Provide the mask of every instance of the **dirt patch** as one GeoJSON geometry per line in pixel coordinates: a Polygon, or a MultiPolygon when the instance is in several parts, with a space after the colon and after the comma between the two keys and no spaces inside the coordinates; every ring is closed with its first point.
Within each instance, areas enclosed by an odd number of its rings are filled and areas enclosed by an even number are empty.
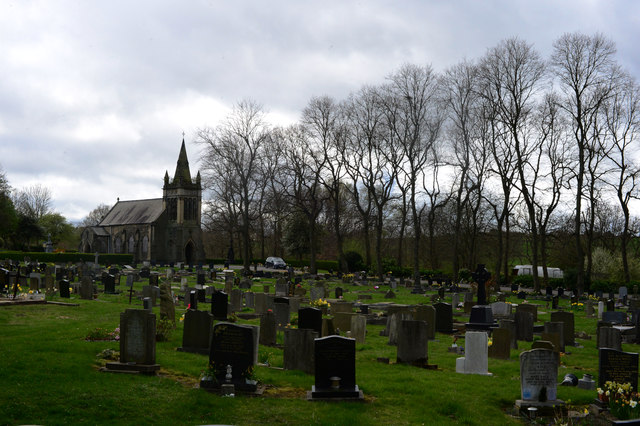
{"type": "Polygon", "coordinates": [[[307,391],[306,389],[290,387],[278,387],[271,385],[265,385],[265,389],[262,397],[271,398],[299,399],[306,398],[307,391]]]}

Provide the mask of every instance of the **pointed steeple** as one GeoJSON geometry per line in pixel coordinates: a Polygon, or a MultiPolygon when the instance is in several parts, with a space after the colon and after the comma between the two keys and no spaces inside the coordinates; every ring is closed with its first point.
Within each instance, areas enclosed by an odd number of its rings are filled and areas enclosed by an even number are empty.
{"type": "Polygon", "coordinates": [[[187,157],[185,143],[183,138],[180,152],[173,180],[173,184],[192,184],[191,176],[190,174],[189,163],[187,157]]]}

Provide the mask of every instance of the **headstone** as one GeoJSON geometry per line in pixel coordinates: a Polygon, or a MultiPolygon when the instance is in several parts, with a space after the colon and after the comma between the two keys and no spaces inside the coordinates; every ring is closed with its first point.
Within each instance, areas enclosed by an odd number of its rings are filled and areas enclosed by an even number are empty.
{"type": "Polygon", "coordinates": [[[516,402],[517,406],[540,403],[547,403],[552,404],[557,400],[559,405],[563,402],[556,399],[557,398],[558,355],[552,351],[544,349],[534,349],[529,351],[525,351],[520,354],[520,368],[521,400],[516,402]]]}
{"type": "Polygon", "coordinates": [[[175,305],[172,293],[170,284],[166,282],[160,285],[160,319],[167,319],[173,323],[175,323],[175,305]]]}
{"type": "Polygon", "coordinates": [[[351,331],[351,326],[352,318],[358,314],[351,312],[338,312],[333,315],[333,322],[335,327],[340,330],[341,334],[348,331],[351,331]]]}
{"type": "Polygon", "coordinates": [[[156,303],[158,292],[158,288],[154,286],[144,285],[146,286],[142,286],[142,292],[143,298],[147,297],[150,298],[151,302],[152,302],[152,306],[156,306],[157,302],[156,303]]]}
{"type": "Polygon", "coordinates": [[[488,371],[488,340],[486,332],[482,331],[467,331],[465,334],[465,357],[456,358],[456,372],[466,374],[491,375],[488,371]]]}
{"type": "Polygon", "coordinates": [[[423,321],[427,323],[427,331],[428,339],[431,340],[435,339],[435,332],[436,312],[434,307],[429,305],[419,305],[415,307],[414,315],[414,319],[419,321],[423,321]]]}
{"type": "Polygon", "coordinates": [[[511,349],[518,349],[517,342],[517,330],[515,320],[512,320],[502,319],[500,320],[499,321],[499,327],[502,328],[508,329],[510,331],[511,343],[511,349]]]}
{"type": "Polygon", "coordinates": [[[228,312],[228,295],[221,291],[217,291],[212,294],[211,299],[212,300],[211,307],[211,312],[215,320],[220,321],[226,321],[228,312]]]}
{"type": "Polygon", "coordinates": [[[599,327],[597,331],[598,333],[597,348],[607,348],[614,349],[620,351],[622,350],[622,338],[620,330],[612,327],[599,327]]]}
{"type": "Polygon", "coordinates": [[[511,330],[504,328],[497,328],[492,330],[492,343],[488,350],[488,355],[490,358],[501,359],[505,360],[510,358],[511,340],[512,342],[511,330]]]}
{"type": "Polygon", "coordinates": [[[142,299],[143,305],[143,309],[148,311],[151,312],[152,312],[153,305],[150,297],[145,297],[142,299]]]}
{"type": "Polygon", "coordinates": [[[94,292],[94,287],[92,279],[88,276],[84,276],[81,280],[80,287],[80,295],[81,299],[88,300],[92,300],[94,292]]]}
{"type": "Polygon", "coordinates": [[[495,302],[490,304],[491,310],[492,310],[492,314],[495,319],[506,318],[510,318],[512,309],[512,305],[505,302],[495,302]]]}
{"type": "Polygon", "coordinates": [[[299,370],[309,374],[313,374],[315,370],[314,365],[314,350],[315,340],[318,336],[318,333],[310,329],[293,329],[289,328],[284,330],[283,368],[286,370],[299,370]]]}
{"type": "Polygon", "coordinates": [[[310,291],[310,300],[315,301],[313,300],[324,299],[325,297],[325,291],[324,287],[312,287],[310,291]]]}
{"type": "Polygon", "coordinates": [[[491,275],[486,269],[484,264],[478,264],[475,272],[471,273],[474,280],[478,285],[477,298],[477,305],[487,305],[486,294],[486,289],[485,285],[491,275]]]}
{"type": "Polygon", "coordinates": [[[557,351],[561,352],[565,352],[564,325],[564,323],[560,322],[550,322],[544,322],[544,332],[542,336],[542,340],[546,340],[551,341],[554,345],[557,351]]]}
{"type": "Polygon", "coordinates": [[[523,311],[517,312],[515,313],[516,333],[516,339],[519,340],[529,341],[529,342],[533,340],[533,316],[531,312],[523,311]]]}
{"type": "Polygon", "coordinates": [[[428,365],[428,336],[427,325],[424,321],[402,320],[399,325],[397,343],[397,362],[410,364],[418,366],[424,366],[428,365]]]}
{"type": "Polygon", "coordinates": [[[520,304],[516,307],[516,312],[529,312],[532,314],[534,323],[537,322],[537,311],[538,305],[534,304],[524,303],[520,304]]]}
{"type": "Polygon", "coordinates": [[[279,278],[276,283],[275,290],[276,297],[284,297],[288,296],[288,285],[286,281],[282,278],[279,278]]]}
{"type": "Polygon", "coordinates": [[[224,383],[226,380],[226,366],[230,365],[232,374],[231,382],[235,387],[236,391],[255,391],[257,387],[255,383],[251,383],[248,377],[257,363],[258,353],[258,338],[259,332],[258,327],[246,325],[240,325],[224,322],[220,322],[215,325],[213,329],[213,336],[211,341],[210,362],[216,369],[216,378],[218,383],[224,383]]]}
{"type": "Polygon", "coordinates": [[[573,312],[552,312],[550,318],[552,322],[562,322],[564,326],[563,334],[564,342],[563,346],[575,346],[575,333],[574,316],[573,312]]]}
{"type": "Polygon", "coordinates": [[[278,329],[282,329],[288,326],[290,322],[290,307],[288,303],[280,303],[276,302],[274,305],[275,318],[278,329]]]}
{"type": "Polygon", "coordinates": [[[334,292],[335,294],[335,298],[338,299],[342,298],[343,296],[343,289],[340,287],[336,287],[334,292]]]}
{"type": "Polygon", "coordinates": [[[231,290],[230,301],[230,307],[232,312],[237,312],[241,310],[242,310],[242,290],[238,289],[239,288],[235,288],[231,290]]]}
{"type": "Polygon", "coordinates": [[[588,318],[593,318],[594,316],[594,310],[593,301],[589,299],[585,303],[585,314],[587,317],[588,318]]]}
{"type": "Polygon", "coordinates": [[[604,313],[604,308],[605,306],[603,301],[599,301],[598,304],[598,319],[602,319],[603,311],[604,313]]]}
{"type": "Polygon", "coordinates": [[[105,294],[114,294],[116,293],[115,288],[115,276],[110,274],[108,274],[104,276],[103,277],[104,290],[105,294]]]}
{"type": "Polygon", "coordinates": [[[559,301],[559,296],[553,296],[552,299],[552,309],[558,309],[559,301]]]}
{"type": "Polygon", "coordinates": [[[70,289],[69,285],[70,285],[69,281],[65,279],[62,279],[58,281],[60,296],[62,298],[70,298],[70,289]]]}
{"type": "Polygon", "coordinates": [[[240,282],[239,288],[242,289],[248,290],[252,288],[252,283],[251,279],[247,278],[243,278],[240,282]]]}
{"type": "Polygon", "coordinates": [[[599,348],[599,365],[598,386],[604,388],[605,382],[610,381],[622,384],[629,382],[634,390],[638,389],[638,353],[623,352],[618,350],[606,348],[599,348]]]}
{"type": "Polygon", "coordinates": [[[350,326],[351,335],[356,341],[356,343],[360,344],[364,344],[366,339],[366,316],[362,315],[353,315],[351,318],[351,328],[350,326]]]}
{"type": "Polygon", "coordinates": [[[362,394],[355,382],[355,339],[351,339],[338,336],[330,336],[321,338],[315,340],[315,384],[308,396],[309,399],[339,399],[362,398],[362,394]]]}
{"type": "Polygon", "coordinates": [[[146,373],[154,373],[160,368],[156,363],[156,315],[145,310],[135,309],[128,309],[120,315],[120,363],[107,363],[106,370],[127,370],[138,371],[146,373]]]}
{"type": "Polygon", "coordinates": [[[188,305],[189,309],[197,310],[198,304],[197,291],[195,290],[190,290],[188,294],[188,305]]]}
{"type": "Polygon", "coordinates": [[[245,307],[253,309],[255,306],[255,293],[251,292],[252,291],[248,291],[244,293],[245,307]]]}
{"type": "Polygon", "coordinates": [[[452,300],[451,302],[453,309],[457,309],[460,302],[460,297],[458,293],[454,293],[451,298],[452,300]]]}
{"type": "Polygon", "coordinates": [[[435,328],[437,332],[449,334],[453,332],[453,317],[452,306],[447,303],[437,303],[433,305],[436,312],[436,319],[435,328]]]}
{"type": "Polygon", "coordinates": [[[316,308],[309,307],[305,307],[298,310],[298,328],[303,329],[310,329],[316,331],[320,337],[321,336],[322,330],[322,311],[316,308]]]}
{"type": "Polygon", "coordinates": [[[602,321],[614,324],[622,324],[626,323],[627,319],[627,316],[625,312],[619,311],[604,311],[602,317],[602,321]]]}
{"type": "Polygon", "coordinates": [[[260,344],[268,346],[274,346],[276,343],[276,334],[277,332],[275,314],[271,311],[266,311],[260,318],[260,333],[259,340],[260,344]]]}
{"type": "Polygon", "coordinates": [[[189,352],[205,354],[209,354],[213,322],[213,315],[206,311],[188,310],[185,314],[182,347],[178,350],[189,352]]]}

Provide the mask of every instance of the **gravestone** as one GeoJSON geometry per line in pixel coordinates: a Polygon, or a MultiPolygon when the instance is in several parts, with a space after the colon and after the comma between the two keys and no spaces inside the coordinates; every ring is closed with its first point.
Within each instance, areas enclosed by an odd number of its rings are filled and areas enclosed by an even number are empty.
{"type": "Polygon", "coordinates": [[[335,297],[337,299],[339,299],[343,297],[343,289],[340,287],[336,287],[334,291],[335,297]]]}
{"type": "Polygon", "coordinates": [[[309,307],[305,307],[298,310],[298,329],[309,329],[314,330],[321,337],[322,329],[322,311],[316,308],[309,307]]]}
{"type": "Polygon", "coordinates": [[[277,332],[275,315],[272,311],[268,311],[261,315],[260,320],[260,330],[259,343],[263,345],[270,346],[274,346],[276,343],[276,338],[277,332]]]}
{"type": "Polygon", "coordinates": [[[598,304],[598,319],[602,319],[603,314],[605,306],[604,302],[603,301],[599,301],[598,304]]]}
{"type": "Polygon", "coordinates": [[[197,292],[196,290],[192,289],[188,292],[188,296],[185,300],[189,303],[187,305],[189,309],[197,310],[198,303],[197,292]]]}
{"type": "Polygon", "coordinates": [[[351,328],[350,326],[351,337],[355,339],[357,344],[364,344],[366,339],[366,316],[362,315],[358,315],[354,314],[351,318],[351,328]]]}
{"type": "Polygon", "coordinates": [[[255,306],[255,293],[249,291],[244,293],[245,307],[253,309],[255,306]]]}
{"type": "Polygon", "coordinates": [[[629,382],[634,390],[638,390],[638,354],[606,348],[599,348],[599,369],[598,386],[604,388],[605,382],[610,381],[622,384],[629,382]]]}
{"type": "Polygon", "coordinates": [[[104,285],[104,290],[105,294],[114,294],[116,293],[115,286],[115,276],[110,274],[106,274],[105,276],[104,274],[102,281],[104,285]]]}
{"type": "Polygon", "coordinates": [[[252,288],[252,283],[251,279],[247,278],[244,278],[240,281],[239,288],[242,289],[248,290],[252,288]]]}
{"type": "Polygon", "coordinates": [[[516,339],[519,340],[529,341],[529,342],[533,340],[533,316],[531,312],[523,311],[517,311],[514,316],[516,325],[516,339]]]}
{"type": "Polygon", "coordinates": [[[506,318],[510,318],[512,309],[512,305],[508,303],[504,302],[495,302],[490,304],[491,308],[493,317],[496,319],[506,318]]]}
{"type": "Polygon", "coordinates": [[[159,291],[158,287],[147,285],[143,286],[142,287],[142,292],[143,298],[147,298],[146,297],[150,298],[151,302],[152,302],[152,306],[157,306],[157,298],[159,291]]]}
{"type": "Polygon", "coordinates": [[[591,300],[587,300],[585,303],[585,314],[587,318],[593,318],[594,316],[594,310],[593,301],[591,300]]]}
{"type": "Polygon", "coordinates": [[[428,340],[427,325],[424,321],[402,320],[399,325],[397,343],[397,363],[405,363],[422,367],[428,366],[428,340]]]}
{"type": "Polygon", "coordinates": [[[289,328],[284,330],[283,368],[286,370],[299,370],[309,374],[313,374],[315,370],[314,365],[314,350],[315,340],[318,336],[318,333],[310,329],[291,329],[289,328]]]}
{"type": "Polygon", "coordinates": [[[210,346],[213,321],[213,315],[206,311],[188,310],[185,314],[182,347],[177,349],[181,351],[204,354],[208,354],[210,350],[210,346]]]}
{"type": "Polygon", "coordinates": [[[552,299],[552,309],[558,309],[559,299],[559,297],[557,296],[553,296],[552,299]]]}
{"type": "Polygon", "coordinates": [[[436,319],[435,328],[437,332],[449,334],[454,332],[453,327],[453,317],[452,306],[447,303],[443,303],[435,303],[433,306],[436,312],[436,319]]]}
{"type": "Polygon", "coordinates": [[[355,351],[355,339],[346,338],[339,336],[330,336],[316,339],[315,340],[315,383],[308,395],[308,399],[312,400],[323,399],[362,399],[363,396],[355,381],[356,374],[355,351]]]}
{"type": "Polygon", "coordinates": [[[622,338],[620,330],[612,327],[599,327],[597,331],[598,333],[597,348],[608,348],[613,349],[618,351],[622,351],[622,338]]]}
{"type": "Polygon", "coordinates": [[[173,323],[175,323],[175,304],[173,298],[170,284],[168,282],[164,282],[160,287],[160,319],[167,319],[173,323]]]}
{"type": "Polygon", "coordinates": [[[534,323],[537,322],[537,311],[538,305],[534,304],[524,303],[523,304],[519,304],[516,308],[516,313],[519,312],[529,312],[532,314],[534,323]]]}
{"type": "Polygon", "coordinates": [[[349,313],[353,312],[353,303],[351,302],[333,302],[331,305],[331,314],[342,313],[349,313]]]}
{"type": "Polygon", "coordinates": [[[564,341],[564,346],[575,346],[575,333],[574,316],[573,312],[552,312],[550,318],[551,322],[562,322],[564,325],[563,335],[564,341]]]}
{"type": "Polygon", "coordinates": [[[388,345],[397,345],[397,341],[401,322],[405,320],[413,320],[413,316],[411,312],[406,311],[394,312],[389,318],[387,322],[388,327],[388,345]]]}
{"type": "Polygon", "coordinates": [[[290,307],[288,303],[276,302],[274,305],[274,309],[275,317],[278,329],[282,329],[286,327],[290,322],[290,307]]]}
{"type": "Polygon", "coordinates": [[[241,310],[242,310],[242,290],[234,288],[231,292],[230,299],[230,308],[232,312],[237,312],[241,310]]]}
{"type": "Polygon", "coordinates": [[[543,341],[544,340],[551,341],[554,345],[557,351],[561,352],[565,352],[564,325],[564,323],[560,322],[552,322],[544,322],[544,331],[541,337],[543,341]]]}
{"type": "Polygon", "coordinates": [[[288,296],[288,286],[287,282],[283,278],[279,278],[276,283],[275,288],[275,293],[276,297],[284,297],[288,296]]]}
{"type": "Polygon", "coordinates": [[[267,294],[265,293],[255,293],[254,299],[255,299],[254,313],[261,315],[264,314],[267,310],[267,294]]]}
{"type": "Polygon", "coordinates": [[[491,375],[488,371],[488,338],[486,332],[482,331],[467,331],[465,334],[465,357],[456,358],[456,372],[466,374],[491,375]]]}
{"type": "Polygon", "coordinates": [[[516,406],[523,410],[529,407],[550,407],[562,405],[563,401],[557,399],[558,354],[546,349],[533,349],[529,351],[525,351],[520,354],[520,368],[521,400],[516,400],[516,406]]]}
{"type": "Polygon", "coordinates": [[[460,301],[460,297],[458,293],[454,293],[451,298],[451,302],[453,309],[454,309],[458,308],[460,301]]]}
{"type": "Polygon", "coordinates": [[[80,295],[81,299],[88,300],[92,300],[94,292],[94,287],[92,279],[88,276],[84,276],[81,280],[80,287],[79,292],[80,290],[80,295]]]}
{"type": "Polygon", "coordinates": [[[501,359],[505,360],[510,358],[511,340],[512,342],[511,330],[504,328],[497,328],[492,330],[492,343],[488,350],[488,357],[496,359],[501,359]]]}
{"type": "Polygon", "coordinates": [[[515,320],[502,319],[500,320],[499,321],[499,327],[502,328],[508,329],[510,331],[511,343],[511,349],[518,349],[517,340],[517,331],[516,324],[515,320]]]}
{"type": "Polygon", "coordinates": [[[70,292],[69,281],[65,279],[63,279],[58,281],[60,296],[62,298],[70,298],[70,292]]]}
{"type": "Polygon", "coordinates": [[[219,322],[214,327],[209,360],[210,364],[214,366],[217,383],[221,384],[226,382],[227,366],[231,366],[231,382],[237,391],[255,392],[257,387],[255,382],[251,382],[249,378],[254,367],[257,363],[258,353],[258,327],[246,325],[240,325],[224,322],[219,322]]]}
{"type": "Polygon", "coordinates": [[[475,272],[472,273],[473,280],[478,284],[477,291],[477,305],[487,305],[486,294],[486,289],[485,285],[491,275],[486,269],[484,264],[478,264],[475,272]]]}
{"type": "Polygon", "coordinates": [[[352,318],[358,314],[351,312],[338,312],[333,315],[333,319],[334,325],[342,333],[349,331],[351,331],[351,323],[352,318]]]}
{"type": "Polygon", "coordinates": [[[133,309],[128,309],[120,315],[120,362],[107,363],[106,366],[107,371],[135,371],[153,374],[160,368],[156,363],[156,315],[145,310],[133,309]]]}
{"type": "Polygon", "coordinates": [[[419,305],[415,307],[414,314],[414,319],[419,321],[423,321],[427,323],[427,331],[428,339],[431,340],[435,339],[435,332],[436,312],[434,307],[429,305],[419,305]]]}
{"type": "Polygon", "coordinates": [[[613,324],[622,324],[626,323],[627,319],[627,317],[626,313],[619,311],[605,311],[602,316],[602,320],[603,322],[607,322],[613,324]]]}
{"type": "Polygon", "coordinates": [[[325,291],[324,287],[312,287],[310,291],[310,300],[312,301],[320,299],[324,299],[325,295],[325,291]]]}

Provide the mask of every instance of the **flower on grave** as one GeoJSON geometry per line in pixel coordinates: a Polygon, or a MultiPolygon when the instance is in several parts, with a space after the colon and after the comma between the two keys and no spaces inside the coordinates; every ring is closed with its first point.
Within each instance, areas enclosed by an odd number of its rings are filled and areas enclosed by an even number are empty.
{"type": "Polygon", "coordinates": [[[633,400],[632,399],[629,403],[629,404],[631,408],[635,408],[637,405],[637,401],[633,400]]]}
{"type": "Polygon", "coordinates": [[[183,322],[185,319],[185,314],[182,314],[182,315],[179,320],[181,322],[183,322]]]}
{"type": "Polygon", "coordinates": [[[33,294],[33,290],[29,290],[28,294],[33,294]]]}
{"type": "Polygon", "coordinates": [[[379,286],[374,286],[374,289],[377,289],[375,290],[379,289],[379,286]]]}
{"type": "Polygon", "coordinates": [[[602,388],[598,387],[597,389],[597,393],[600,395],[602,395],[604,392],[602,388]]]}
{"type": "Polygon", "coordinates": [[[267,312],[273,312],[273,310],[271,309],[267,309],[267,312]]]}

